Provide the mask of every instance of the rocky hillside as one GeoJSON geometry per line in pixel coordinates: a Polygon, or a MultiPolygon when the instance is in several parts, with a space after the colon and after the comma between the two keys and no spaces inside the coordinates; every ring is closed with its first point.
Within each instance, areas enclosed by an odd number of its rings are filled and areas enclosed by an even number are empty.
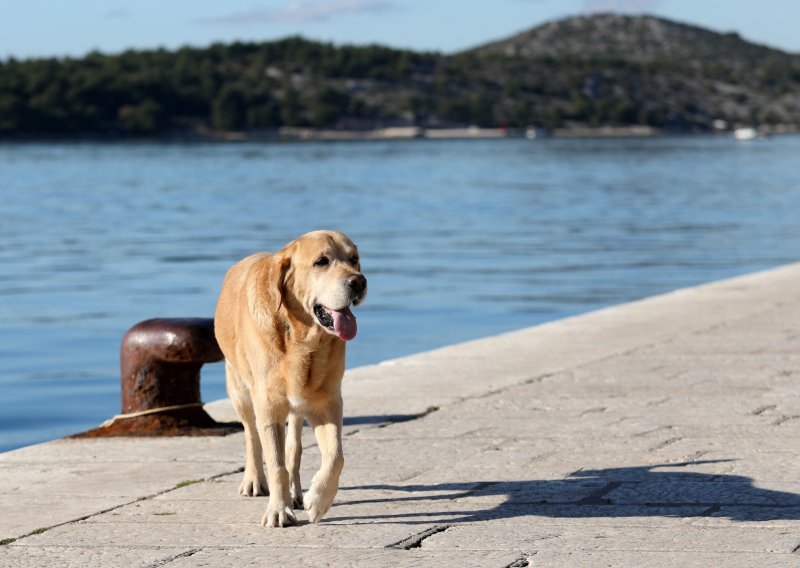
{"type": "Polygon", "coordinates": [[[0,62],[0,137],[75,136],[192,136],[234,131],[268,135],[283,126],[361,130],[392,126],[438,127],[475,125],[489,127],[581,129],[588,127],[645,125],[669,131],[706,131],[721,125],[762,125],[785,130],[800,129],[800,56],[749,43],[739,37],[653,17],[600,14],[552,22],[512,37],[453,55],[420,53],[377,46],[337,46],[294,37],[275,42],[218,44],[198,49],[130,51],[115,55],[93,53],[79,59],[46,59],[0,62]]]}
{"type": "Polygon", "coordinates": [[[736,33],[721,34],[707,29],[651,16],[628,16],[608,13],[576,17],[551,22],[505,39],[490,43],[473,50],[480,54],[498,54],[510,56],[538,57],[547,56],[556,57],[571,56],[583,58],[617,58],[641,62],[690,60],[705,63],[714,62],[735,65],[763,65],[789,61],[797,57],[777,50],[745,41],[736,33]]]}
{"type": "Polygon", "coordinates": [[[674,130],[708,130],[713,124],[744,125],[771,125],[778,128],[797,129],[800,122],[800,56],[751,43],[734,34],[722,34],[706,29],[650,16],[626,16],[610,14],[597,14],[555,21],[505,39],[465,52],[463,56],[481,62],[475,67],[501,81],[506,92],[512,84],[518,93],[515,100],[524,99],[531,108],[544,110],[534,120],[549,126],[593,126],[613,124],[644,124],[674,130]]]}

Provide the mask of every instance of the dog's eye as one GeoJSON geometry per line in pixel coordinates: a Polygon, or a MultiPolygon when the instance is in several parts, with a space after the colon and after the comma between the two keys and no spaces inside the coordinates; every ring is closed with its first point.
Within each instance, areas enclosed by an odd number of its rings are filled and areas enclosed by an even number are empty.
{"type": "Polygon", "coordinates": [[[314,265],[317,266],[325,266],[329,264],[329,260],[326,256],[322,256],[315,261],[314,265]]]}
{"type": "Polygon", "coordinates": [[[359,260],[359,258],[357,255],[353,255],[355,256],[351,257],[350,262],[353,266],[354,265],[358,264],[359,260]]]}

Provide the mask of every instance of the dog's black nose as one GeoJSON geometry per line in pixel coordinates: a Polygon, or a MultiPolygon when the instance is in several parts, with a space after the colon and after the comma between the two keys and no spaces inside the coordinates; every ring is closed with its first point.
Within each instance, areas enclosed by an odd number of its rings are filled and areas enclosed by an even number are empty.
{"type": "Polygon", "coordinates": [[[367,283],[366,278],[360,274],[350,276],[347,280],[347,284],[350,289],[356,294],[361,294],[366,289],[367,283]]]}

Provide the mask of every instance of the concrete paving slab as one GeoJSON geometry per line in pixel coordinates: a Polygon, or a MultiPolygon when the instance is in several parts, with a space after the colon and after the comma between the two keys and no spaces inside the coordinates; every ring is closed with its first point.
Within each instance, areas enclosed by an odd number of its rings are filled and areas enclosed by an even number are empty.
{"type": "Polygon", "coordinates": [[[422,548],[429,550],[516,550],[558,551],[571,550],[646,551],[659,552],[678,550],[689,552],[750,553],[768,552],[789,555],[800,543],[800,537],[788,528],[776,528],[772,530],[757,530],[741,527],[700,527],[692,525],[661,527],[568,526],[525,524],[518,519],[517,523],[511,524],[507,523],[497,524],[490,520],[475,524],[463,524],[455,525],[426,539],[422,548]]]}
{"type": "Polygon", "coordinates": [[[645,566],[649,568],[701,568],[734,566],[740,568],[785,568],[797,566],[796,556],[789,554],[726,552],[719,553],[674,551],[645,552],[641,551],[556,551],[549,550],[538,552],[530,558],[532,566],[545,566],[549,568],[570,568],[586,566],[645,566]]]}
{"type": "Polygon", "coordinates": [[[757,479],[762,483],[777,481],[786,481],[796,483],[800,482],[800,470],[797,466],[798,456],[797,452],[792,450],[785,450],[777,452],[767,452],[751,449],[734,453],[727,450],[722,450],[718,452],[708,452],[701,459],[710,461],[727,460],[727,466],[719,471],[724,476],[743,477],[749,479],[757,479]]]}
{"type": "Polygon", "coordinates": [[[73,568],[101,568],[114,566],[118,567],[145,568],[167,564],[175,558],[192,550],[169,547],[158,548],[130,546],[122,547],[111,547],[99,545],[86,547],[64,546],[45,547],[27,546],[13,544],[4,547],[0,554],[0,568],[39,568],[46,567],[73,568]]]}
{"type": "Polygon", "coordinates": [[[144,523],[135,518],[128,522],[96,522],[92,519],[54,528],[40,534],[30,536],[18,542],[30,546],[80,546],[87,547],[101,543],[105,546],[123,547],[132,543],[150,548],[165,547],[176,547],[187,548],[208,546],[219,547],[235,547],[256,545],[276,547],[338,549],[345,548],[385,548],[405,539],[422,529],[411,523],[387,523],[375,522],[366,515],[356,520],[310,524],[303,513],[298,514],[299,526],[280,530],[269,531],[260,525],[260,519],[267,504],[265,500],[257,510],[252,506],[242,509],[242,515],[237,523],[202,522],[182,522],[178,517],[168,522],[144,523]]]}
{"type": "Polygon", "coordinates": [[[255,547],[222,550],[204,549],[190,556],[179,558],[169,564],[170,568],[192,568],[228,566],[261,568],[266,565],[281,565],[319,567],[360,566],[390,566],[398,568],[439,568],[446,566],[500,568],[509,566],[520,558],[520,554],[506,551],[488,551],[472,552],[448,551],[441,553],[417,550],[357,550],[349,549],[337,550],[335,557],[328,550],[312,549],[285,549],[271,548],[267,549],[255,547]]]}
{"type": "Polygon", "coordinates": [[[800,517],[800,507],[787,506],[777,507],[761,506],[757,507],[739,506],[729,506],[723,505],[717,510],[694,520],[692,524],[699,526],[720,527],[731,526],[748,527],[756,529],[786,528],[796,531],[797,522],[800,517]]]}
{"type": "MultiPolygon", "coordinates": [[[[665,528],[691,524],[696,520],[704,518],[708,511],[708,507],[701,505],[670,505],[665,507],[654,505],[620,505],[609,503],[528,504],[506,503],[495,503],[494,505],[465,518],[464,522],[476,523],[491,520],[496,524],[507,523],[511,525],[535,525],[541,527],[561,527],[572,526],[589,528],[603,526],[614,527],[622,531],[624,527],[656,528],[661,527],[665,528]]],[[[463,502],[480,501],[474,497],[458,501],[463,502]]]]}
{"type": "MultiPolygon", "coordinates": [[[[73,505],[74,497],[68,498],[62,495],[57,496],[47,493],[42,494],[12,495],[0,495],[0,519],[3,519],[0,540],[13,539],[41,529],[77,520],[83,515],[88,515],[111,509],[120,505],[120,499],[113,497],[101,497],[81,496],[81,506],[73,505]]],[[[4,556],[2,550],[0,550],[0,557],[4,556]]]]}
{"type": "Polygon", "coordinates": [[[92,463],[139,463],[208,461],[205,455],[212,456],[217,460],[238,462],[241,458],[235,444],[231,445],[230,440],[235,440],[244,445],[242,434],[234,434],[226,437],[212,437],[134,438],[128,437],[81,439],[64,439],[18,449],[0,454],[0,464],[45,463],[59,464],[92,463]]]}
{"type": "Polygon", "coordinates": [[[202,479],[241,468],[239,456],[232,462],[231,440],[225,442],[220,438],[145,439],[111,438],[82,440],[61,440],[0,454],[0,540],[13,539],[39,529],[73,521],[166,491],[188,481],[202,479]]]}

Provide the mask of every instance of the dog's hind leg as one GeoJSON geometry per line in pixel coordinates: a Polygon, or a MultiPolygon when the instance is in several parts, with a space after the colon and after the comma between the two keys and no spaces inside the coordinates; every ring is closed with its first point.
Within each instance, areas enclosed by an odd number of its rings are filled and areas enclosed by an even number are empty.
{"type": "Polygon", "coordinates": [[[261,440],[259,436],[253,411],[252,404],[246,404],[244,412],[240,413],[244,426],[245,446],[245,469],[243,479],[239,487],[239,494],[245,496],[269,496],[267,479],[264,471],[261,440]]]}
{"type": "MultiPolygon", "coordinates": [[[[239,494],[243,496],[269,496],[267,480],[264,471],[261,441],[257,430],[254,409],[248,394],[240,393],[231,387],[235,384],[241,384],[241,381],[232,382],[229,376],[228,383],[228,391],[232,404],[244,427],[245,447],[245,468],[243,478],[238,490],[239,494]]],[[[234,372],[226,363],[226,374],[234,372]]]]}
{"type": "Polygon", "coordinates": [[[342,432],[343,412],[341,399],[333,403],[320,414],[310,413],[308,417],[313,428],[322,454],[322,465],[315,475],[310,488],[304,498],[304,507],[308,512],[311,522],[315,523],[319,521],[329,509],[337,493],[340,474],[343,468],[344,462],[342,443],[342,432]]]}
{"type": "Polygon", "coordinates": [[[286,465],[289,475],[290,490],[292,505],[294,509],[303,509],[303,500],[300,477],[300,468],[302,449],[302,443],[301,439],[304,420],[304,416],[290,411],[288,418],[288,425],[285,454],[286,460],[286,465]]]}

